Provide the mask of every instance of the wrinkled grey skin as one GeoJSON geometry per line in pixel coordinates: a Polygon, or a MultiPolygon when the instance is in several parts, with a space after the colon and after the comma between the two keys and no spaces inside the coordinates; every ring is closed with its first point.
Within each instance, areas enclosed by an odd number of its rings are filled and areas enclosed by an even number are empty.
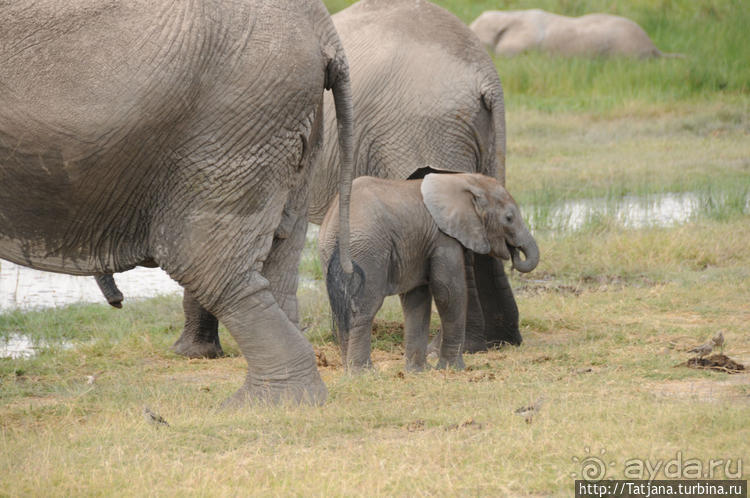
{"type": "Polygon", "coordinates": [[[531,50],[537,50],[550,54],[566,56],[626,56],[643,58],[669,56],[680,56],[680,54],[665,54],[656,47],[642,28],[632,20],[618,16],[600,13],[590,14],[579,17],[563,16],[537,9],[511,11],[485,11],[469,26],[488,49],[496,55],[513,56],[531,50]]]}
{"type": "Polygon", "coordinates": [[[403,308],[406,366],[409,371],[425,369],[432,298],[434,298],[442,323],[442,340],[439,350],[438,368],[463,368],[462,354],[467,314],[467,292],[464,271],[466,250],[504,260],[511,259],[519,271],[528,272],[535,268],[539,260],[539,252],[534,239],[525,225],[515,202],[498,181],[480,174],[429,174],[422,180],[399,181],[360,176],[354,181],[352,195],[357,201],[352,206],[351,219],[352,255],[355,279],[342,279],[338,261],[338,204],[334,201],[320,228],[319,247],[330,302],[345,365],[354,370],[371,367],[370,348],[372,322],[386,296],[399,294],[403,308]]]}
{"type": "MultiPolygon", "coordinates": [[[[467,26],[449,12],[423,0],[363,0],[334,15],[333,19],[350,61],[355,112],[355,140],[357,144],[356,177],[365,175],[399,180],[424,177],[428,165],[433,171],[476,172],[497,178],[504,184],[506,145],[503,91],[495,66],[484,48],[467,26]]],[[[466,274],[470,305],[466,335],[466,351],[480,351],[504,342],[520,345],[522,339],[518,325],[518,309],[501,261],[485,255],[468,253],[466,274]]],[[[329,126],[326,134],[322,165],[315,170],[311,186],[310,221],[320,223],[335,195],[340,158],[335,147],[337,131],[329,126]]],[[[326,99],[326,111],[333,103],[326,99]]]]}
{"type": "MultiPolygon", "coordinates": [[[[282,274],[296,271],[300,253],[294,244],[304,221],[311,167],[322,133],[323,88],[334,89],[343,155],[351,166],[351,98],[346,57],[326,9],[320,1],[203,1],[181,2],[124,0],[116,3],[90,0],[0,3],[0,177],[0,257],[32,268],[78,275],[107,275],[140,265],[158,265],[183,286],[192,298],[226,325],[249,363],[247,378],[231,401],[298,401],[322,403],[328,394],[318,372],[312,347],[283,312],[276,297],[282,274]]],[[[344,204],[348,204],[351,171],[343,171],[340,186],[344,204]]],[[[342,235],[342,266],[349,271],[347,235],[342,235]]]]}
{"type": "Polygon", "coordinates": [[[101,274],[94,277],[104,297],[110,305],[116,308],[122,308],[122,303],[124,299],[124,296],[116,285],[114,278],[112,274],[101,274]]]}
{"type": "MultiPolygon", "coordinates": [[[[393,179],[422,178],[430,165],[432,171],[477,172],[495,177],[504,183],[506,146],[503,91],[495,66],[483,47],[467,26],[449,12],[423,0],[364,0],[334,15],[333,19],[350,63],[355,117],[355,138],[357,145],[356,176],[367,175],[393,179]]],[[[502,262],[484,255],[467,255],[467,285],[470,302],[465,345],[468,352],[480,351],[502,343],[520,344],[522,340],[518,325],[518,310],[502,262]]],[[[337,191],[341,160],[337,146],[337,131],[333,118],[333,99],[325,97],[325,148],[311,180],[310,221],[320,224],[337,191]]],[[[190,357],[214,357],[222,355],[218,332],[218,323],[187,291],[184,298],[185,328],[173,348],[178,353],[190,357]]],[[[280,290],[273,293],[289,318],[297,323],[296,273],[276,275],[280,290]]],[[[300,248],[304,245],[304,236],[295,239],[300,248]]]]}

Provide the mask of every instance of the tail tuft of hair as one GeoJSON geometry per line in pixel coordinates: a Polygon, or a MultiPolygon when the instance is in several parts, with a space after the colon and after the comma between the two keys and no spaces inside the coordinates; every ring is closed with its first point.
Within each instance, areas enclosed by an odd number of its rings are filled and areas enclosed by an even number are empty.
{"type": "Polygon", "coordinates": [[[363,271],[356,263],[352,261],[354,271],[350,274],[344,273],[340,260],[339,247],[337,243],[329,262],[326,278],[326,286],[332,313],[333,324],[337,340],[342,343],[342,334],[348,335],[357,301],[365,283],[365,275],[363,271]]]}

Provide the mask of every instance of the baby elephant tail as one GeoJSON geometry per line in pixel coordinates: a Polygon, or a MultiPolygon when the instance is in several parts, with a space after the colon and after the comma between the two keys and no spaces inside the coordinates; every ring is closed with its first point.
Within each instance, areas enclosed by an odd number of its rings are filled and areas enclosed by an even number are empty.
{"type": "Polygon", "coordinates": [[[328,264],[328,271],[326,277],[326,285],[332,313],[333,323],[339,344],[346,345],[353,315],[356,311],[355,300],[365,285],[365,275],[362,269],[352,260],[353,271],[350,275],[343,271],[340,261],[339,248],[337,244],[328,264]]]}

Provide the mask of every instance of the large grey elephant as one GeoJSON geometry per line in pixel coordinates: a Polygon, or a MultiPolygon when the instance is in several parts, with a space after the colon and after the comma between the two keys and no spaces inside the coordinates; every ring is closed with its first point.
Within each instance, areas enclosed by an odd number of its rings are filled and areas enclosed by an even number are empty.
{"type": "MultiPolygon", "coordinates": [[[[396,179],[419,178],[429,171],[477,172],[497,178],[504,184],[506,146],[503,90],[493,62],[475,35],[453,14],[424,0],[363,0],[334,15],[333,20],[350,62],[355,116],[356,176],[366,175],[396,179]]],[[[485,255],[470,255],[466,274],[470,301],[466,337],[466,351],[475,352],[504,342],[518,344],[522,341],[518,325],[518,310],[502,263],[485,255]]],[[[336,194],[342,159],[337,148],[337,130],[333,120],[333,99],[325,97],[325,148],[311,180],[309,220],[319,225],[336,194]]],[[[183,301],[185,328],[174,346],[176,352],[189,356],[215,357],[222,354],[216,319],[186,291],[183,301]]],[[[297,321],[297,309],[294,291],[276,297],[291,320],[297,321]]],[[[295,289],[296,273],[290,273],[283,282],[285,289],[295,289]]]]}
{"type": "MultiPolygon", "coordinates": [[[[333,89],[344,167],[341,174],[342,216],[346,221],[352,166],[352,113],[348,63],[330,17],[320,0],[200,0],[195,2],[74,0],[69,2],[4,2],[0,8],[0,257],[37,269],[80,275],[112,274],[142,264],[162,267],[200,306],[225,323],[249,363],[245,383],[232,398],[234,402],[287,400],[322,403],[328,392],[319,375],[311,345],[282,310],[276,296],[284,294],[285,274],[296,272],[301,247],[296,241],[304,235],[311,167],[322,141],[324,88],[333,89]]],[[[351,271],[347,234],[342,236],[342,271],[351,271]]]]}
{"type": "MultiPolygon", "coordinates": [[[[363,0],[334,15],[333,19],[350,61],[355,111],[356,176],[366,175],[397,180],[422,178],[428,171],[476,172],[505,181],[506,135],[503,89],[495,66],[476,36],[453,14],[424,0],[363,0]]],[[[475,352],[505,342],[519,345],[518,309],[501,261],[484,254],[470,253],[466,273],[469,301],[465,344],[467,352],[475,352]]],[[[311,190],[310,221],[320,223],[336,193],[336,180],[342,160],[335,147],[337,130],[328,128],[326,134],[322,164],[314,172],[311,190]]],[[[326,109],[332,108],[332,101],[326,100],[326,109]]]]}
{"type": "Polygon", "coordinates": [[[471,23],[470,27],[486,47],[496,55],[513,56],[531,50],[537,50],[547,53],[566,56],[611,56],[615,55],[645,58],[667,56],[681,56],[677,54],[665,54],[655,46],[645,31],[635,21],[619,16],[601,13],[590,14],[579,17],[570,17],[552,13],[539,9],[508,11],[485,11],[471,23]]]}
{"type": "Polygon", "coordinates": [[[462,354],[467,314],[467,294],[465,272],[465,252],[470,251],[504,260],[512,259],[513,266],[524,273],[533,270],[539,261],[539,251],[513,199],[497,180],[480,174],[429,174],[422,180],[387,180],[370,177],[359,177],[353,182],[352,195],[356,200],[351,210],[351,244],[355,278],[342,278],[339,262],[339,202],[333,202],[321,226],[319,238],[319,250],[344,365],[355,370],[371,367],[371,325],[386,296],[399,294],[406,322],[404,332],[407,370],[423,370],[425,365],[433,296],[442,322],[442,339],[439,349],[438,368],[463,368],[462,354]]]}

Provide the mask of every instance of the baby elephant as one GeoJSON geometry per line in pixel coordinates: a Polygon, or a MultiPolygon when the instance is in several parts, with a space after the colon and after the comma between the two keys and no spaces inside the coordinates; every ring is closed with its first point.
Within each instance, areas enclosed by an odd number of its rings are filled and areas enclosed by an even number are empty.
{"type": "Polygon", "coordinates": [[[351,249],[356,271],[349,275],[342,273],[338,261],[338,200],[332,203],[322,224],[319,239],[319,250],[325,273],[329,299],[345,364],[352,369],[371,368],[371,328],[374,317],[386,296],[399,294],[405,318],[406,368],[411,371],[425,368],[432,299],[434,297],[442,324],[443,336],[439,354],[438,368],[463,368],[462,352],[467,312],[467,293],[464,265],[464,249],[506,260],[511,259],[515,268],[524,273],[536,268],[539,258],[537,245],[522,219],[515,201],[497,180],[478,174],[429,174],[422,180],[395,181],[366,177],[357,178],[353,183],[351,213],[351,249]]]}

